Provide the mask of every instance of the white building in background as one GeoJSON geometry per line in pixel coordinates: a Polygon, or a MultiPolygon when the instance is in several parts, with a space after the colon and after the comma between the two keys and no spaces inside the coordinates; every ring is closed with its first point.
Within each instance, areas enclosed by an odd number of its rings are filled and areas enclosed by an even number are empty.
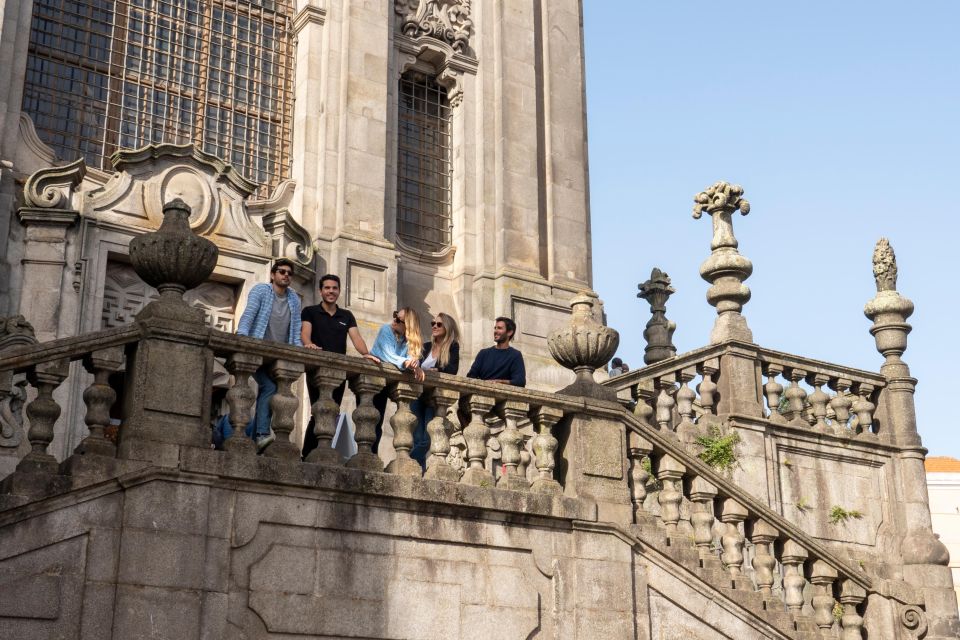
{"type": "Polygon", "coordinates": [[[952,570],[955,588],[960,602],[960,460],[949,457],[935,457],[926,458],[925,464],[933,530],[950,551],[950,566],[952,570]]]}

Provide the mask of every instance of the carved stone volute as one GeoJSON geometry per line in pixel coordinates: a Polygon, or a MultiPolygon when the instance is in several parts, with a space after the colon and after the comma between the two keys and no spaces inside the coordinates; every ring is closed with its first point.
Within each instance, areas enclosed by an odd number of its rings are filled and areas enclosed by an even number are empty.
{"type": "Polygon", "coordinates": [[[159,311],[157,305],[180,307],[185,320],[196,320],[196,313],[203,321],[203,311],[189,307],[183,299],[184,292],[195,287],[205,281],[213,271],[217,263],[219,250],[214,243],[193,233],[189,226],[190,207],[178,198],[163,206],[164,220],[157,231],[144,234],[131,240],[129,247],[131,262],[139,277],[159,291],[161,299],[148,305],[138,314],[138,318],[146,317],[159,311]]]}
{"type": "Polygon", "coordinates": [[[616,395],[613,390],[599,385],[593,380],[593,372],[607,363],[616,351],[619,344],[619,334],[616,330],[602,325],[594,319],[593,312],[594,300],[583,291],[571,300],[572,316],[569,324],[552,332],[548,337],[548,346],[553,357],[559,364],[574,371],[577,375],[577,381],[559,392],[566,395],[580,395],[615,401],[616,395]]]}
{"type": "Polygon", "coordinates": [[[24,187],[24,205],[28,208],[51,209],[71,209],[70,197],[73,191],[82,181],[86,172],[85,161],[81,158],[66,165],[47,168],[37,171],[28,178],[24,187]]]}

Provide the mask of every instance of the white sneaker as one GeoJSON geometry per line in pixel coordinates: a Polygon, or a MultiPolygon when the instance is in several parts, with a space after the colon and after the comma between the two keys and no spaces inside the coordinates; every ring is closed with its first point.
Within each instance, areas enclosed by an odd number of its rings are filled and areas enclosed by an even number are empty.
{"type": "Polygon", "coordinates": [[[257,452],[262,453],[275,439],[275,434],[271,431],[270,433],[257,439],[256,444],[257,452]]]}

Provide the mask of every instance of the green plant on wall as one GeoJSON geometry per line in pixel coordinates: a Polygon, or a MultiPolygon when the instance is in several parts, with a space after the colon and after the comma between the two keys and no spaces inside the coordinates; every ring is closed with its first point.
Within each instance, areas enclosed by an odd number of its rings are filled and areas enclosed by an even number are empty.
{"type": "Polygon", "coordinates": [[[740,441],[740,435],[734,431],[725,435],[718,426],[712,425],[708,435],[697,437],[696,444],[703,448],[699,455],[700,459],[712,467],[723,472],[729,471],[739,465],[736,453],[736,446],[740,441]]]}
{"type": "Polygon", "coordinates": [[[860,519],[863,517],[863,513],[858,510],[848,510],[838,505],[834,505],[831,509],[830,514],[830,522],[835,525],[837,524],[844,523],[850,519],[860,519]]]}
{"type": "Polygon", "coordinates": [[[795,508],[802,513],[804,513],[811,508],[806,498],[801,496],[795,503],[795,508]]]}

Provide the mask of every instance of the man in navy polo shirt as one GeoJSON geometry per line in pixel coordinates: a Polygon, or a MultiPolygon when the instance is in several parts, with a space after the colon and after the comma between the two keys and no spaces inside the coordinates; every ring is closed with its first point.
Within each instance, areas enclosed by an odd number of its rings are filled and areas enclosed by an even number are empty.
{"type": "MultiPolygon", "coordinates": [[[[339,276],[332,274],[327,274],[320,277],[319,289],[321,300],[321,304],[305,307],[301,312],[301,337],[305,347],[342,354],[346,354],[346,343],[348,335],[356,350],[365,358],[375,362],[380,362],[375,356],[371,355],[359,331],[354,315],[348,310],[338,307],[337,303],[341,290],[341,282],[339,276]]],[[[314,430],[314,422],[312,416],[305,434],[302,454],[304,458],[317,446],[317,439],[314,430]]],[[[344,382],[333,391],[333,399],[339,405],[342,400],[346,383],[344,382]]],[[[311,405],[317,400],[318,390],[309,382],[308,389],[311,405]]]]}

